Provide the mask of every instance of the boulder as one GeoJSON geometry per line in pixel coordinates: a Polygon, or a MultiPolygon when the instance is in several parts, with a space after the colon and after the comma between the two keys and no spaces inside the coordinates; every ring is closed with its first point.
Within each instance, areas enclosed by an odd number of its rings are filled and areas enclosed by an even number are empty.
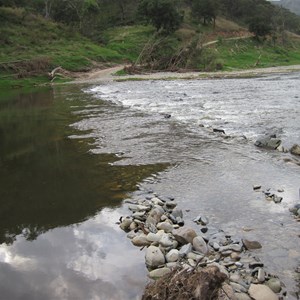
{"type": "Polygon", "coordinates": [[[297,144],[295,144],[295,146],[294,144],[290,150],[291,154],[298,155],[300,155],[300,146],[297,144]]]}
{"type": "Polygon", "coordinates": [[[185,244],[192,243],[194,238],[198,235],[196,233],[192,228],[186,227],[182,227],[180,228],[175,230],[174,229],[172,233],[177,241],[182,244],[184,245],[185,244]]]}
{"type": "Polygon", "coordinates": [[[151,268],[155,268],[164,264],[165,262],[165,258],[162,252],[158,247],[154,246],[149,246],[146,251],[145,255],[146,265],[151,268]]]}
{"type": "Polygon", "coordinates": [[[268,286],[260,284],[251,284],[249,289],[248,292],[251,297],[255,300],[279,300],[278,296],[271,290],[268,286]]]}

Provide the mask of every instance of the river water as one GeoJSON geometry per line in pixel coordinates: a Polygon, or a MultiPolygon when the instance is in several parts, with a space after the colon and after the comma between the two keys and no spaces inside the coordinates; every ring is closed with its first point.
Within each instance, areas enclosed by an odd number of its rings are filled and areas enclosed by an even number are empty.
{"type": "Polygon", "coordinates": [[[184,211],[184,218],[189,225],[194,226],[191,221],[196,215],[205,214],[212,225],[233,234],[260,241],[264,248],[255,253],[265,264],[268,271],[277,274],[287,287],[290,299],[299,299],[299,288],[295,271],[300,262],[299,226],[287,209],[299,200],[300,176],[300,159],[288,153],[258,149],[253,144],[257,137],[267,133],[276,133],[287,147],[300,142],[300,73],[294,73],[248,79],[234,79],[110,82],[81,86],[68,86],[9,97],[1,100],[0,130],[1,140],[0,200],[1,204],[0,293],[6,299],[138,299],[147,280],[143,252],[134,247],[115,223],[127,211],[120,202],[127,197],[136,197],[152,191],[164,196],[173,196],[184,211]],[[262,193],[253,191],[253,184],[262,185],[263,189],[270,188],[284,198],[281,204],[266,201],[262,193]],[[225,129],[226,135],[214,133],[212,128],[225,129]]]}

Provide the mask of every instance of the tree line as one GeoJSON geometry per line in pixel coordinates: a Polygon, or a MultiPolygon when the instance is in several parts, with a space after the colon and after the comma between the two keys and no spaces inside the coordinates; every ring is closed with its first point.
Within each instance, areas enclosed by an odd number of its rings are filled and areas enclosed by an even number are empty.
{"type": "Polygon", "coordinates": [[[92,38],[98,36],[98,33],[107,28],[115,26],[143,23],[150,23],[160,32],[168,34],[173,32],[180,27],[185,18],[189,18],[195,23],[200,23],[205,26],[210,25],[214,26],[217,17],[223,16],[235,21],[240,24],[248,26],[249,30],[254,33],[257,37],[262,37],[273,32],[281,32],[284,30],[289,30],[300,34],[300,18],[283,7],[276,6],[265,0],[0,0],[0,6],[17,7],[21,7],[42,15],[46,18],[69,25],[76,28],[83,34],[92,38]]]}

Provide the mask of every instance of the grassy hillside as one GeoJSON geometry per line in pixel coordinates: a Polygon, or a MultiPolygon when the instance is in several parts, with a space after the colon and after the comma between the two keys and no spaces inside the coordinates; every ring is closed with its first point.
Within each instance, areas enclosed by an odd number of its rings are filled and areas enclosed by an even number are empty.
{"type": "Polygon", "coordinates": [[[41,74],[45,74],[57,66],[61,66],[65,69],[72,71],[83,71],[90,68],[97,63],[102,64],[110,62],[118,63],[125,59],[126,57],[113,50],[99,46],[75,32],[59,24],[51,22],[39,16],[27,12],[23,9],[16,9],[0,7],[0,86],[7,86],[9,81],[11,86],[29,84],[42,82],[46,80],[41,74]],[[25,78],[40,75],[30,80],[25,78]]]}
{"type": "MultiPolygon", "coordinates": [[[[59,66],[71,72],[86,71],[96,67],[102,67],[127,62],[138,62],[155,69],[173,69],[184,68],[204,71],[242,69],[257,67],[265,67],[283,65],[300,64],[300,39],[296,35],[287,39],[283,45],[281,39],[259,42],[251,37],[248,31],[244,28],[231,21],[218,17],[215,28],[210,25],[206,26],[185,21],[177,31],[171,35],[166,37],[158,35],[152,26],[135,25],[111,28],[102,33],[99,37],[103,44],[101,46],[64,26],[47,20],[22,9],[17,9],[0,7],[0,90],[14,87],[27,86],[50,82],[48,72],[59,66]]],[[[69,80],[63,77],[55,80],[69,80]]]]}

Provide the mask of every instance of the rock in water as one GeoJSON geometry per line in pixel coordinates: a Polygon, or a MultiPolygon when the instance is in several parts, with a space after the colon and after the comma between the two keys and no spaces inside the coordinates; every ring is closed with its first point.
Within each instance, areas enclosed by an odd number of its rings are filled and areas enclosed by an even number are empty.
{"type": "Polygon", "coordinates": [[[272,278],[268,280],[266,284],[273,292],[278,293],[281,291],[281,283],[279,279],[276,278],[272,278]]]}
{"type": "Polygon", "coordinates": [[[269,149],[273,149],[274,150],[278,148],[281,144],[281,140],[277,138],[275,138],[271,136],[266,136],[259,139],[255,142],[255,146],[269,149]]]}
{"type": "Polygon", "coordinates": [[[295,155],[300,155],[300,146],[297,144],[295,144],[295,146],[294,144],[290,150],[291,153],[295,155]]]}
{"type": "Polygon", "coordinates": [[[266,285],[258,284],[251,284],[248,293],[249,291],[249,295],[255,300],[279,300],[278,296],[268,287],[266,285]]]}
{"type": "Polygon", "coordinates": [[[250,241],[246,239],[243,239],[242,241],[244,245],[247,250],[251,250],[258,249],[262,248],[262,246],[259,242],[255,241],[250,241]]]}
{"type": "Polygon", "coordinates": [[[163,265],[165,262],[165,258],[162,252],[158,247],[154,246],[149,246],[146,251],[145,257],[146,263],[148,267],[153,268],[163,265]]]}

